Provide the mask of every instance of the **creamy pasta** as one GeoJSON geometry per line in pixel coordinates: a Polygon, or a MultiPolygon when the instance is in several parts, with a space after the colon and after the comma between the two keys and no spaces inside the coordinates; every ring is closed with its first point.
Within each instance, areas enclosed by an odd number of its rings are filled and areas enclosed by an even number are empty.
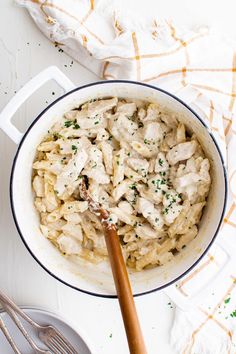
{"type": "Polygon", "coordinates": [[[86,176],[88,183],[88,191],[94,200],[101,203],[110,213],[110,222],[116,224],[123,252],[127,265],[139,271],[145,268],[161,265],[169,261],[198,235],[198,226],[211,184],[210,165],[195,135],[186,130],[184,124],[180,123],[176,117],[157,104],[137,100],[129,101],[117,97],[90,101],[66,113],[50,130],[38,147],[33,167],[33,188],[35,192],[35,206],[40,215],[40,230],[64,255],[82,257],[92,262],[98,262],[107,258],[107,250],[101,225],[97,217],[89,210],[87,202],[80,199],[79,186],[81,176],[86,176]]]}

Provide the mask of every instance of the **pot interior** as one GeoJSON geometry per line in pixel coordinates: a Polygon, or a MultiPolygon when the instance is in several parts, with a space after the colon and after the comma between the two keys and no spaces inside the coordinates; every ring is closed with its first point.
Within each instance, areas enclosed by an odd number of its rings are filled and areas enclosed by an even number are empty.
{"type": "Polygon", "coordinates": [[[216,235],[223,214],[226,195],[224,170],[218,150],[208,131],[192,111],[173,97],[161,91],[142,84],[118,81],[111,81],[88,85],[75,90],[56,101],[43,112],[33,123],[24,137],[18,150],[13,169],[11,185],[11,202],[17,227],[24,241],[31,253],[43,267],[60,280],[75,288],[98,295],[113,296],[115,292],[111,271],[107,261],[96,265],[81,259],[67,259],[42,235],[39,229],[39,219],[33,203],[33,193],[31,185],[32,164],[35,156],[36,148],[54,122],[69,110],[91,99],[115,96],[132,99],[140,99],[159,103],[167,110],[175,114],[179,121],[184,123],[189,130],[195,132],[211,164],[211,171],[212,183],[208,200],[200,225],[199,233],[195,239],[170,262],[163,266],[139,272],[129,270],[133,290],[134,294],[139,294],[163,287],[176,280],[194,265],[204,253],[216,235]]]}

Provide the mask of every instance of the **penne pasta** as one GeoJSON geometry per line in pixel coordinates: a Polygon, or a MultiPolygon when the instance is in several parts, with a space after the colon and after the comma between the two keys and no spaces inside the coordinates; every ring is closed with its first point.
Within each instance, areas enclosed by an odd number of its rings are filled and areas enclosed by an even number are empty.
{"type": "Polygon", "coordinates": [[[68,112],[51,127],[44,139],[38,146],[36,155],[33,163],[32,186],[35,196],[34,201],[35,207],[40,216],[39,225],[42,234],[62,253],[68,257],[81,257],[90,262],[97,263],[106,259],[108,255],[102,226],[98,217],[89,210],[88,203],[81,198],[79,188],[81,178],[85,179],[90,197],[109,211],[109,223],[116,224],[126,265],[139,271],[167,263],[197,236],[199,223],[211,185],[210,164],[194,134],[190,134],[183,123],[179,122],[175,114],[167,111],[157,103],[131,99],[109,98],[92,100],[68,112]]]}

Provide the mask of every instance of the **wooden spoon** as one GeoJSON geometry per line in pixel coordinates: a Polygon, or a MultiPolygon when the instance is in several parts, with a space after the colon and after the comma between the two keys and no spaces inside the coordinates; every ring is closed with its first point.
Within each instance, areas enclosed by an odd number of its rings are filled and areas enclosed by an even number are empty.
{"type": "Polygon", "coordinates": [[[82,178],[79,189],[81,198],[87,201],[92,212],[98,216],[104,229],[105,239],[112,271],[120,306],[127,337],[129,348],[131,354],[147,354],[147,352],[138,318],[134,301],[131,288],[125,263],[123,257],[120,244],[119,237],[118,237],[115,224],[109,222],[109,212],[102,207],[98,202],[93,201],[87,190],[84,178],[82,178]]]}

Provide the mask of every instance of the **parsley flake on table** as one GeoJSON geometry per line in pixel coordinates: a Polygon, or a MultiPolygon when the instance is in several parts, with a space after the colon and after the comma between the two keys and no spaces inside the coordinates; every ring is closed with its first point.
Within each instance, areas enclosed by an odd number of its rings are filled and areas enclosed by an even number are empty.
{"type": "Polygon", "coordinates": [[[231,313],[230,314],[231,317],[236,317],[236,310],[235,310],[231,313]]]}
{"type": "Polygon", "coordinates": [[[224,302],[226,304],[228,304],[230,302],[231,298],[227,298],[224,302]]]}

